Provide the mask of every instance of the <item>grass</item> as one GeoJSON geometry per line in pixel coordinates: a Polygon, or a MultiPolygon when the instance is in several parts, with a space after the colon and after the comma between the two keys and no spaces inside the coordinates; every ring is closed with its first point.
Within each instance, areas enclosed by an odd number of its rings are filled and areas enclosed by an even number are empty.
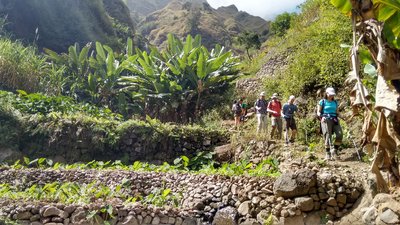
{"type": "Polygon", "coordinates": [[[29,47],[24,46],[21,42],[17,41],[13,41],[4,38],[0,38],[0,82],[2,87],[9,90],[19,90],[17,89],[25,90],[28,92],[33,92],[40,91],[39,87],[41,77],[45,75],[47,71],[47,64],[44,57],[38,55],[35,47],[27,46],[29,47]]]}

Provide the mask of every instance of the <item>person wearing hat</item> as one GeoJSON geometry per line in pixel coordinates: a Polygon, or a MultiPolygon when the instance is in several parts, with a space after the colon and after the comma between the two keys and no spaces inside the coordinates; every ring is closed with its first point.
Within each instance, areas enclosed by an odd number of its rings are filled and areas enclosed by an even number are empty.
{"type": "Polygon", "coordinates": [[[342,133],[342,129],[339,122],[338,117],[338,102],[333,98],[336,94],[334,88],[328,87],[326,90],[324,99],[320,100],[318,105],[318,109],[317,113],[320,119],[322,132],[324,138],[324,142],[326,150],[326,154],[325,158],[326,160],[335,159],[337,156],[337,151],[342,141],[343,134],[342,133]],[[332,133],[335,133],[335,140],[336,141],[332,142],[332,133]]]}
{"type": "Polygon", "coordinates": [[[272,126],[271,135],[271,139],[273,139],[276,137],[278,140],[281,139],[282,133],[282,126],[281,111],[282,107],[281,103],[278,99],[278,94],[276,93],[274,93],[271,98],[271,100],[268,105],[267,110],[270,114],[269,113],[271,120],[271,128],[272,126]],[[275,132],[276,130],[276,134],[275,132]]]}
{"type": "Polygon", "coordinates": [[[259,100],[258,98],[254,105],[254,106],[256,110],[256,115],[258,124],[257,125],[257,132],[258,134],[262,132],[267,132],[267,109],[268,103],[266,99],[265,101],[265,92],[261,92],[259,96],[259,100]]]}
{"type": "Polygon", "coordinates": [[[285,144],[288,146],[289,142],[293,143],[295,139],[297,131],[296,121],[295,120],[294,115],[297,110],[298,110],[297,105],[294,104],[295,98],[295,96],[291,95],[287,103],[285,103],[282,109],[282,117],[284,117],[285,125],[285,144]],[[289,137],[289,129],[291,129],[291,136],[289,140],[289,137]]]}

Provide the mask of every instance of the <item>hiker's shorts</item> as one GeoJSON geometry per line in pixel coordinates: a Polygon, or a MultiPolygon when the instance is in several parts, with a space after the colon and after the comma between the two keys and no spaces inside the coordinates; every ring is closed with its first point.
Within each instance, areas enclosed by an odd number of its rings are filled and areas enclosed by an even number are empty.
{"type": "Polygon", "coordinates": [[[285,130],[288,130],[290,128],[292,130],[297,130],[297,128],[296,123],[294,118],[293,117],[291,118],[284,118],[285,122],[285,130]]]}

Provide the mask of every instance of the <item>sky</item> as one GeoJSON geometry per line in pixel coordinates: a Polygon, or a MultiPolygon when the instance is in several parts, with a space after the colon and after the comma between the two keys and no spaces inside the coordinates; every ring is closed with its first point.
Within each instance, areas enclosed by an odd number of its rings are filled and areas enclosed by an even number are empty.
{"type": "Polygon", "coordinates": [[[277,15],[282,13],[286,11],[289,12],[294,12],[297,6],[306,0],[208,0],[208,3],[214,8],[222,6],[226,6],[234,4],[240,11],[245,11],[252,15],[259,16],[266,19],[271,20],[277,15]]]}

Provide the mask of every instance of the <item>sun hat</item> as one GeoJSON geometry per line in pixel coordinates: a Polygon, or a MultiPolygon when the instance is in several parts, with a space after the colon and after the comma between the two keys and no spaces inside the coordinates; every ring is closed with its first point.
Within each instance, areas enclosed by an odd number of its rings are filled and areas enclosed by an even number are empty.
{"type": "Polygon", "coordinates": [[[295,99],[295,96],[293,95],[292,94],[289,98],[289,100],[295,99]]]}
{"type": "Polygon", "coordinates": [[[261,92],[260,95],[261,96],[265,96],[265,92],[261,92]]]}
{"type": "Polygon", "coordinates": [[[334,88],[330,87],[329,86],[326,90],[326,93],[331,96],[332,96],[336,95],[334,88]]]}
{"type": "Polygon", "coordinates": [[[278,94],[276,93],[275,93],[271,96],[272,100],[274,98],[278,98],[278,94]]]}

